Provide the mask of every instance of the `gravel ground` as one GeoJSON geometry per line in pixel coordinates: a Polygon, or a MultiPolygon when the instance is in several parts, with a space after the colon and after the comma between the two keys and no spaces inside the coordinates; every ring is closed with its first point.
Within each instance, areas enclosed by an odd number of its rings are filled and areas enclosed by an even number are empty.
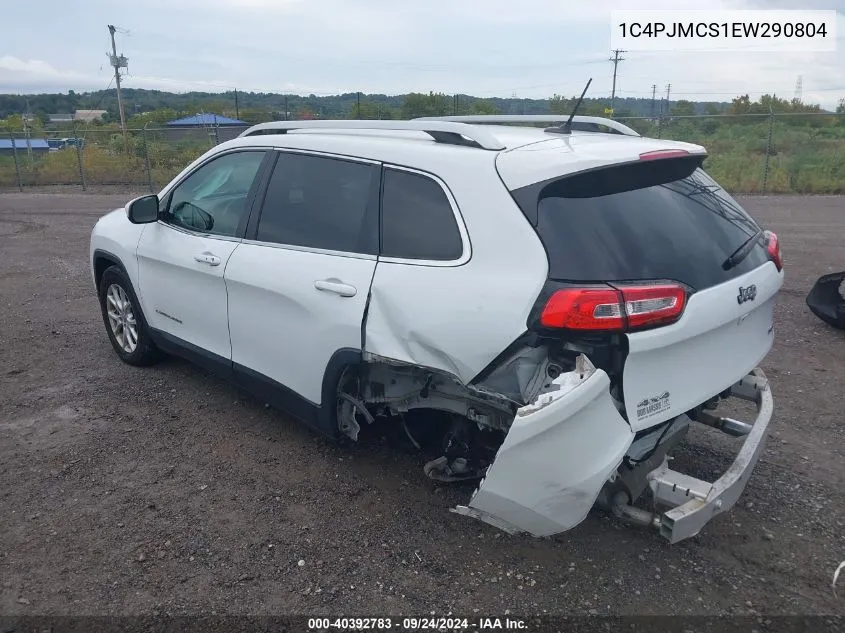
{"type": "MultiPolygon", "coordinates": [[[[441,487],[423,477],[421,460],[374,439],[349,449],[336,447],[256,400],[183,361],[171,360],[148,370],[123,365],[109,347],[88,270],[88,237],[97,216],[125,201],[126,195],[7,193],[0,197],[0,614],[356,614],[501,613],[698,614],[845,614],[845,599],[831,593],[832,572],[845,557],[845,512],[842,399],[845,389],[845,335],[811,316],[803,298],[818,275],[845,268],[842,243],[845,202],[837,197],[743,197],[753,216],[781,235],[788,277],[776,310],[776,346],[763,365],[773,384],[776,410],[773,433],[740,504],[691,540],[671,546],[653,532],[624,526],[596,511],[577,529],[551,539],[516,538],[447,511],[467,498],[471,487],[441,487]]],[[[737,441],[703,432],[694,435],[674,464],[695,474],[713,476],[729,464],[737,441]]]]}

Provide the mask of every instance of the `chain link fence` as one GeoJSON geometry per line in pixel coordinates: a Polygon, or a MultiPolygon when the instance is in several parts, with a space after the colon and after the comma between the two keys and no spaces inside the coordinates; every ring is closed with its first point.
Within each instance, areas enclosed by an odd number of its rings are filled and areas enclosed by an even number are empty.
{"type": "Polygon", "coordinates": [[[157,191],[192,161],[214,146],[239,135],[246,127],[217,127],[173,128],[148,126],[140,129],[127,129],[126,139],[119,129],[102,128],[70,129],[59,132],[49,132],[37,138],[32,134],[0,130],[0,189],[40,187],[62,185],[75,185],[84,190],[99,186],[122,186],[157,191]]]}
{"type": "MultiPolygon", "coordinates": [[[[618,118],[645,136],[691,142],[705,146],[710,154],[704,166],[709,173],[728,190],[735,193],[781,193],[830,194],[845,193],[845,116],[829,113],[722,115],[618,118]]],[[[0,129],[0,190],[65,185],[87,190],[99,186],[120,186],[157,192],[187,165],[213,146],[237,136],[246,128],[238,126],[201,126],[186,128],[148,126],[141,129],[127,129],[126,141],[119,129],[89,127],[37,135],[0,129]]]]}
{"type": "Polygon", "coordinates": [[[834,194],[845,193],[845,115],[831,113],[795,113],[697,116],[679,116],[655,119],[643,118],[619,119],[643,135],[694,143],[705,146],[709,154],[705,167],[712,176],[732,193],[771,193],[834,194]]]}

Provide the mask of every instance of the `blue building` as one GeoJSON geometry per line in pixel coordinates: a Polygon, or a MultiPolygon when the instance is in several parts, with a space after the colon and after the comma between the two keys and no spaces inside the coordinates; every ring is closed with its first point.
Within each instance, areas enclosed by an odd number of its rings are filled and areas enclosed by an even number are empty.
{"type": "Polygon", "coordinates": [[[0,156],[13,156],[15,152],[20,156],[27,153],[31,150],[33,154],[45,154],[49,152],[50,148],[46,139],[38,139],[32,138],[28,140],[22,138],[10,139],[4,139],[0,138],[0,156]]]}
{"type": "Polygon", "coordinates": [[[212,113],[201,113],[193,116],[186,117],[168,122],[167,125],[171,127],[206,127],[233,126],[248,127],[249,123],[235,119],[212,113]]]}
{"type": "Polygon", "coordinates": [[[250,125],[246,122],[212,113],[202,113],[167,122],[168,132],[168,137],[175,141],[191,139],[200,140],[208,139],[211,144],[215,144],[229,140],[236,137],[250,125]]]}

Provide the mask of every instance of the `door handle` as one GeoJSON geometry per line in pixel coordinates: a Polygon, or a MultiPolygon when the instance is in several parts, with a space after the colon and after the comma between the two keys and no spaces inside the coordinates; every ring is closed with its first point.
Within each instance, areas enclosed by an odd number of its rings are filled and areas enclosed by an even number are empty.
{"type": "Polygon", "coordinates": [[[357,293],[357,289],[353,286],[346,284],[339,280],[331,277],[330,279],[318,280],[314,282],[314,286],[317,290],[334,293],[342,297],[354,297],[357,293]]]}
{"type": "Polygon", "coordinates": [[[218,266],[221,262],[220,258],[213,254],[207,251],[204,252],[196,255],[194,255],[194,260],[200,263],[204,263],[213,266],[218,266]]]}

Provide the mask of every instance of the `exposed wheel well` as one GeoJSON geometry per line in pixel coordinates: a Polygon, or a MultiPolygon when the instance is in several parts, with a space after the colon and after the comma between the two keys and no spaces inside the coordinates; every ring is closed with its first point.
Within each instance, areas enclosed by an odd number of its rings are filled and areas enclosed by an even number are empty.
{"type": "Polygon", "coordinates": [[[94,274],[97,291],[100,289],[100,284],[103,274],[107,268],[114,265],[119,267],[125,271],[125,268],[117,257],[109,253],[97,250],[94,254],[94,258],[93,262],[94,268],[94,274]]]}

